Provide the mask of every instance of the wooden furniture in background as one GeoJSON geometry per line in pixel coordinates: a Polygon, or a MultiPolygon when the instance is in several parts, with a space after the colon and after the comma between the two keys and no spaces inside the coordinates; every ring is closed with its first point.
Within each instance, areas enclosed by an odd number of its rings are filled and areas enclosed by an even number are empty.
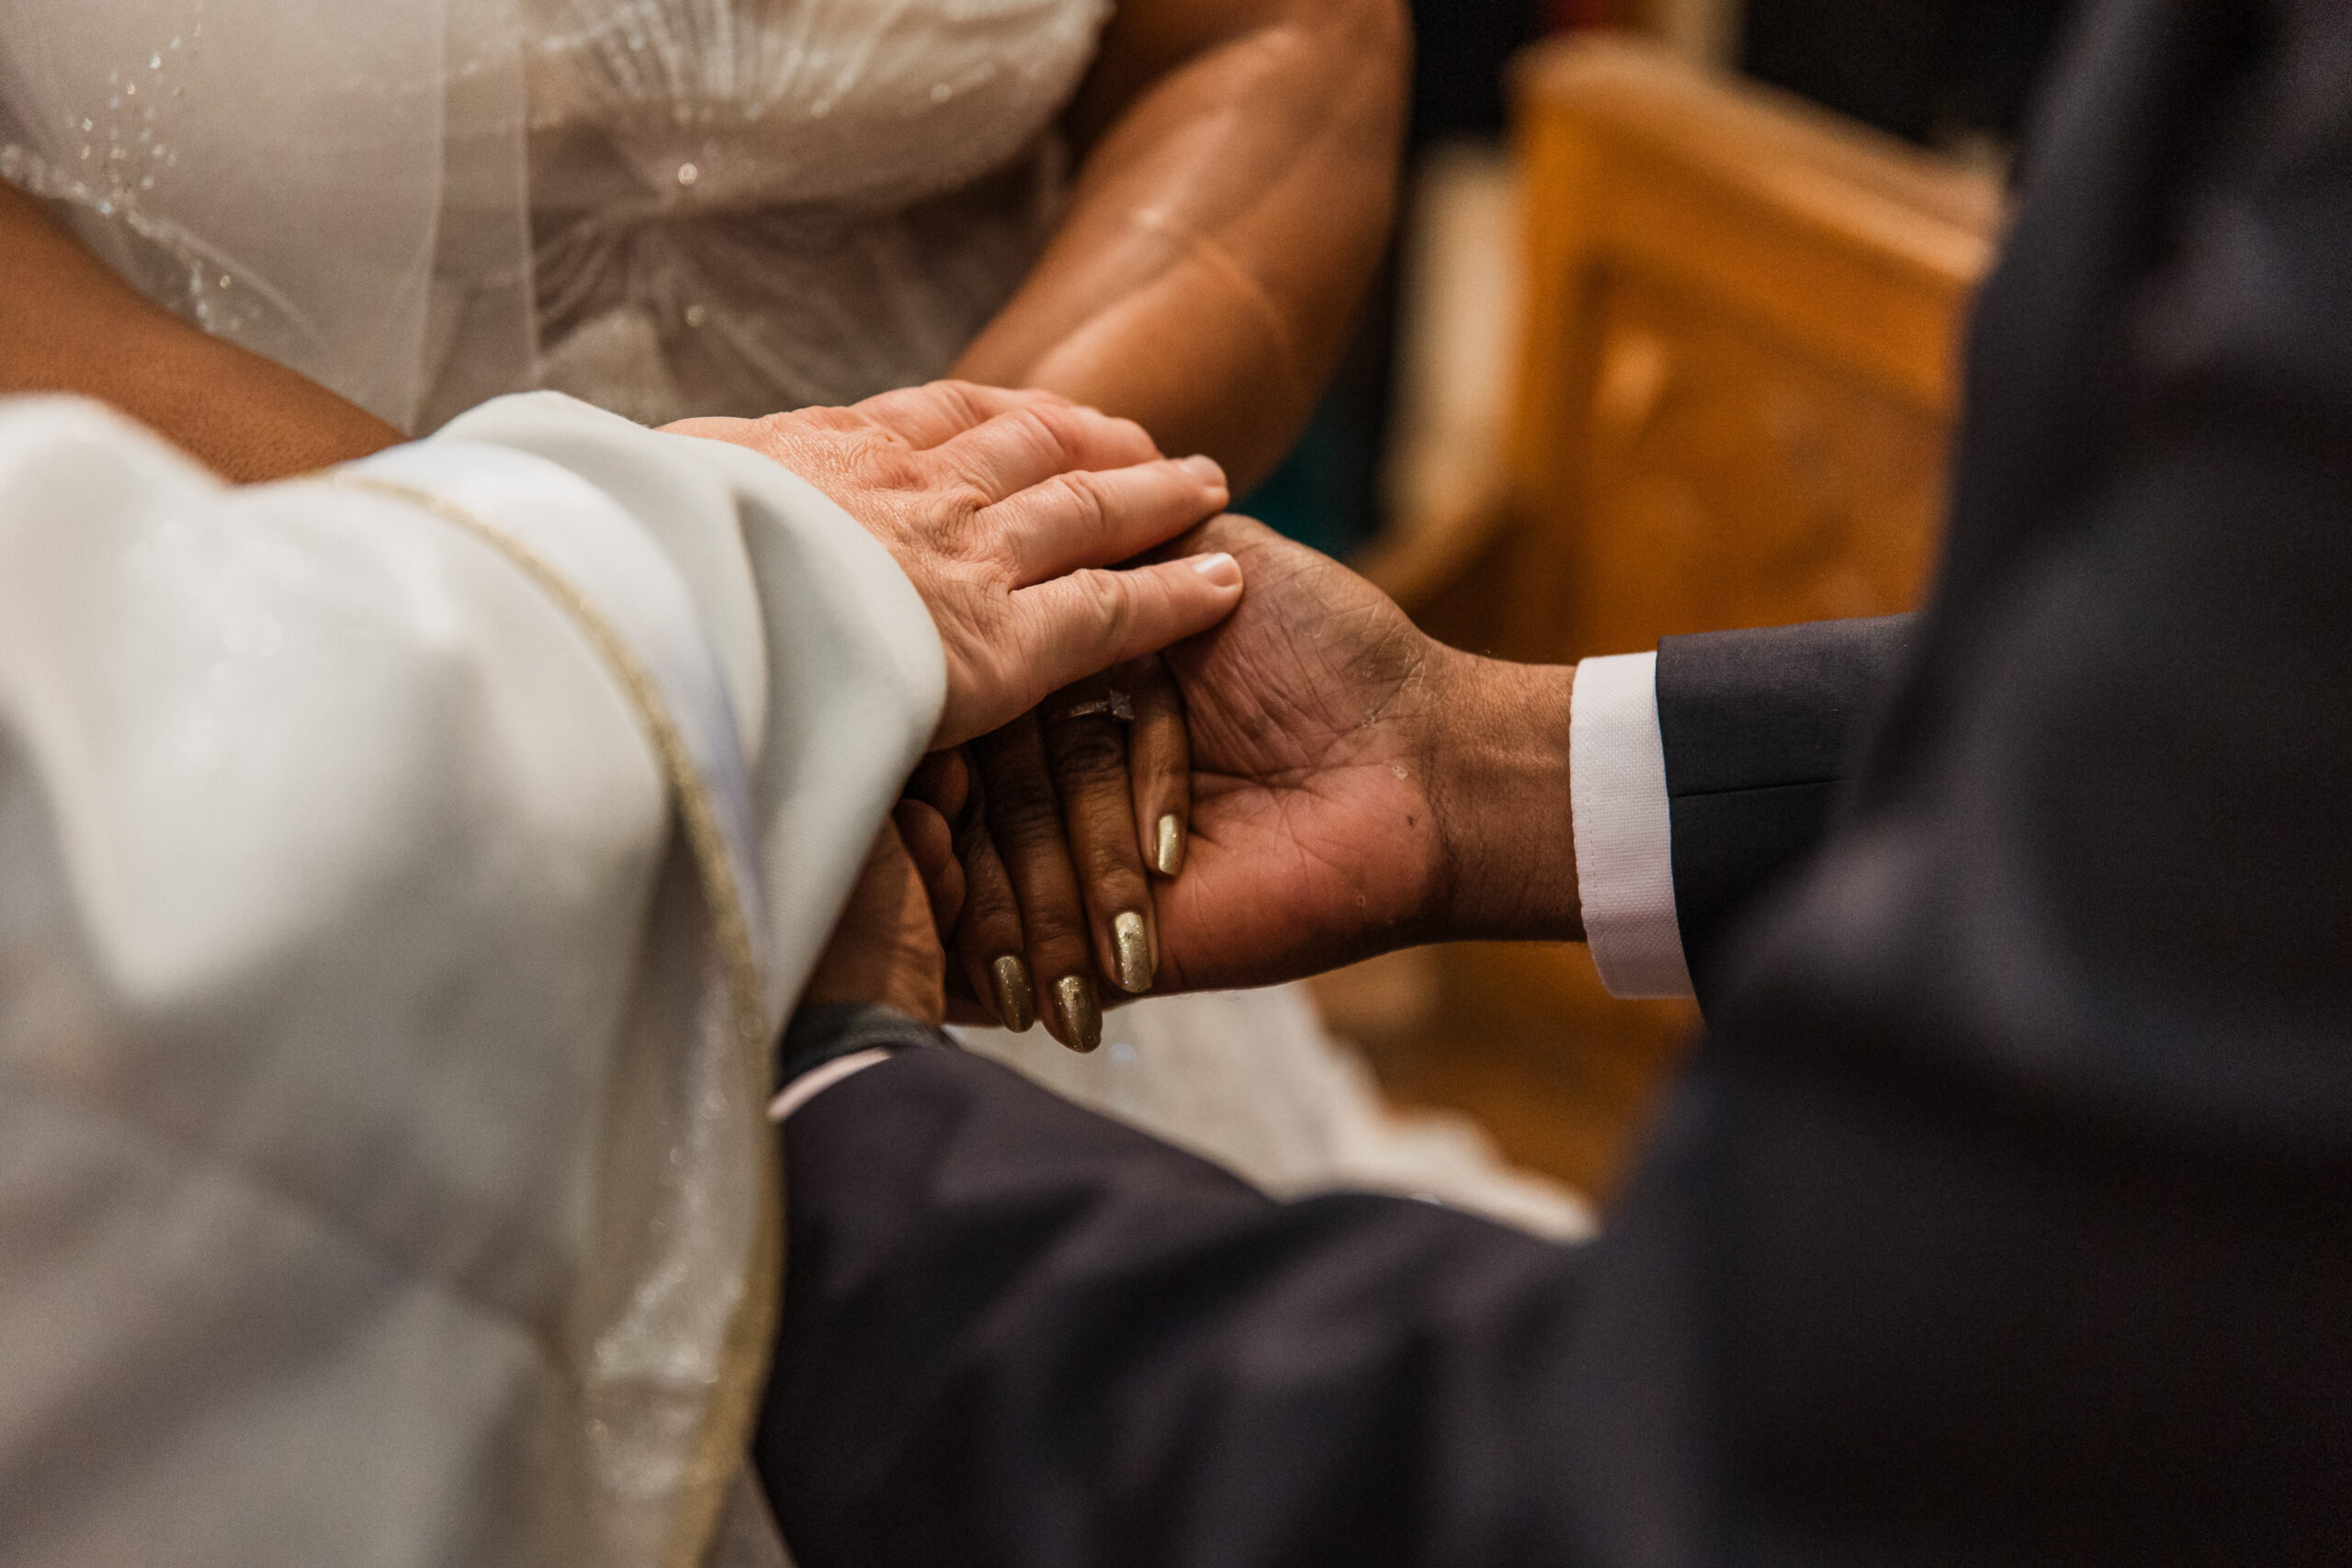
{"type": "MultiPolygon", "coordinates": [[[[1656,46],[1590,36],[1538,46],[1518,67],[1519,367],[1496,449],[1466,461],[1458,406],[1441,442],[1453,488],[1422,482],[1422,513],[1404,515],[1363,563],[1438,637],[1482,651],[1549,663],[1650,648],[1665,634],[1891,612],[1917,602],[1938,538],[1965,303],[1989,264],[2002,209],[1990,178],[1752,85],[1697,71],[1656,46]]],[[[1619,1004],[1602,993],[1582,947],[1456,946],[1394,959],[1322,987],[1336,1027],[1361,1042],[1394,1098],[1460,1107],[1481,1118],[1514,1157],[1603,1195],[1696,1014],[1679,1004],[1619,1004]]],[[[1416,449],[1409,416],[1399,450],[1416,449]]]]}
{"type": "Polygon", "coordinates": [[[1779,96],[1697,74],[1647,49],[1612,41],[1541,48],[1522,62],[1519,98],[1526,239],[1521,354],[1509,464],[1515,524],[1510,626],[1533,639],[1529,655],[1560,658],[1645,647],[1668,633],[1886,612],[1917,602],[1939,526],[1964,305],[1988,265],[2001,209],[1997,188],[1979,175],[1779,96]]]}

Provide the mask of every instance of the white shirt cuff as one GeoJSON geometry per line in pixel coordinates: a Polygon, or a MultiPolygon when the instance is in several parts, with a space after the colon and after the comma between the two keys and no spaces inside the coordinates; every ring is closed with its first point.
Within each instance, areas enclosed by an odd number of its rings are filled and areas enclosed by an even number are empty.
{"type": "Polygon", "coordinates": [[[1693,995],[1677,919],[1672,872],[1670,819],[1661,732],[1656,706],[1656,653],[1584,659],[1578,666],[1572,694],[1570,749],[1573,821],[1579,893],[1589,948],[1606,989],[1618,998],[1688,998],[1693,995]]]}
{"type": "Polygon", "coordinates": [[[766,1114],[772,1122],[780,1123],[827,1089],[872,1066],[889,1060],[895,1053],[888,1048],[876,1047],[834,1058],[801,1075],[773,1098],[766,1114]]]}

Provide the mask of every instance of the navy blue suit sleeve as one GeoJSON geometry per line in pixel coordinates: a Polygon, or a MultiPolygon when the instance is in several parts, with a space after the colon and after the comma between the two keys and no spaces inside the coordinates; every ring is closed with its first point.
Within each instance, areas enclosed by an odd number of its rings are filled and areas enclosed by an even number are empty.
{"type": "Polygon", "coordinates": [[[1429,1202],[1349,1193],[1279,1204],[1207,1163],[1068,1103],[993,1062],[909,1040],[910,1048],[815,1098],[781,1130],[790,1228],[782,1334],[754,1449],[759,1472],[801,1568],[870,1568],[874,1564],[1180,1564],[1191,1568],[1488,1562],[1509,1540],[1553,1539],[1554,1528],[1523,1513],[1560,1506],[1539,1483],[1566,1409],[1545,1396],[1575,1328],[1581,1254],[1429,1202]]]}
{"type": "Polygon", "coordinates": [[[1687,961],[1703,1008],[1718,987],[1729,938],[1759,897],[1820,844],[1868,720],[1911,646],[1914,616],[1897,615],[1665,638],[1657,650],[1657,697],[1669,800],[1676,911],[1687,961]]]}

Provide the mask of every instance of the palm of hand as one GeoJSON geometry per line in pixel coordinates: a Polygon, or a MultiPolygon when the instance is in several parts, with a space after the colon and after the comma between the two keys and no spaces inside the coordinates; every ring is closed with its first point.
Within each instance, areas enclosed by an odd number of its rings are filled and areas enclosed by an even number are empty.
{"type": "Polygon", "coordinates": [[[1422,635],[1380,591],[1335,562],[1244,519],[1225,517],[1196,532],[1184,547],[1229,550],[1241,562],[1247,590],[1233,618],[1165,655],[1186,697],[1193,764],[1192,838],[1182,875],[1160,888],[1157,908],[1164,988],[1193,989],[1272,983],[1423,939],[1443,854],[1431,791],[1432,716],[1442,705],[1446,651],[1422,635]]]}

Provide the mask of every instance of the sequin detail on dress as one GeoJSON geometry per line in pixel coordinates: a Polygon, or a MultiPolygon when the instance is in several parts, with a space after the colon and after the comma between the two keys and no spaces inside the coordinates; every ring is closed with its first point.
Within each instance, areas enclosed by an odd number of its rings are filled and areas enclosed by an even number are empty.
{"type": "Polygon", "coordinates": [[[1108,6],[1082,0],[526,0],[537,309],[547,383],[654,423],[693,412],[750,415],[814,402],[842,402],[939,376],[1020,283],[1059,215],[1064,170],[1051,124],[1090,62],[1108,6]]]}

